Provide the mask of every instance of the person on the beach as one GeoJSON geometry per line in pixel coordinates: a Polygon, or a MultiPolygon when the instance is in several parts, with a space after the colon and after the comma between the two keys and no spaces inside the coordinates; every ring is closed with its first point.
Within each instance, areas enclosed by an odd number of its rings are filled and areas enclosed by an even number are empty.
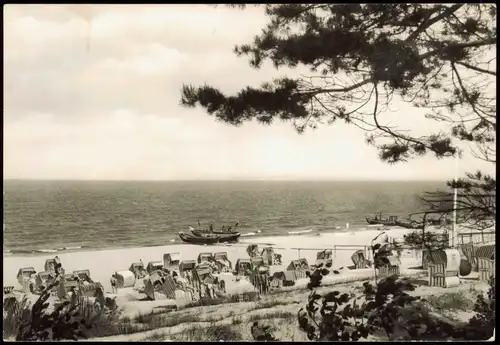
{"type": "Polygon", "coordinates": [[[72,306],[76,306],[78,302],[78,298],[77,293],[75,289],[75,287],[71,287],[71,304],[72,306]]]}
{"type": "Polygon", "coordinates": [[[111,288],[112,286],[112,291],[114,294],[117,293],[117,287],[116,289],[117,281],[117,277],[116,279],[117,273],[116,271],[115,274],[113,274],[110,280],[111,288]]]}

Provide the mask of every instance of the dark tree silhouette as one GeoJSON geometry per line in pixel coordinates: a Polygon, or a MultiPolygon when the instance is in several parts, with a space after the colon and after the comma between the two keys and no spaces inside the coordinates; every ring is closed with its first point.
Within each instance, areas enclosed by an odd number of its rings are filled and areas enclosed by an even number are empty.
{"type": "MultiPolygon", "coordinates": [[[[187,107],[200,106],[219,121],[234,125],[254,120],[264,124],[272,124],[274,120],[290,121],[299,133],[322,124],[331,124],[340,119],[365,131],[367,143],[377,147],[381,159],[389,163],[403,162],[416,156],[432,153],[438,158],[459,155],[458,141],[469,145],[477,158],[496,164],[496,90],[493,86],[496,80],[496,4],[280,4],[263,6],[271,21],[250,44],[237,45],[234,50],[238,56],[248,56],[251,67],[258,68],[266,61],[272,62],[276,68],[306,66],[311,72],[311,76],[287,77],[273,80],[258,87],[247,86],[234,95],[226,95],[213,86],[183,85],[181,104],[187,107]],[[428,135],[413,135],[408,128],[397,128],[383,123],[379,115],[391,111],[390,107],[396,99],[427,110],[427,118],[448,124],[449,131],[433,131],[430,125],[428,135]]],[[[477,174],[448,184],[460,189],[460,202],[467,203],[469,218],[490,219],[495,216],[495,206],[489,198],[495,193],[495,178],[477,174]],[[478,202],[478,195],[486,191],[487,197],[478,202]]],[[[431,209],[436,210],[436,196],[441,203],[451,195],[426,195],[431,209]]],[[[244,5],[231,6],[245,9],[244,5]]]]}
{"type": "MultiPolygon", "coordinates": [[[[448,182],[450,189],[457,188],[456,204],[455,208],[457,216],[457,222],[462,223],[464,227],[480,230],[490,229],[494,226],[496,215],[496,179],[477,170],[476,174],[467,173],[465,178],[460,179],[448,182]]],[[[451,213],[454,211],[453,205],[454,197],[453,192],[439,191],[427,192],[421,199],[428,209],[434,212],[443,215],[451,213]]]]}

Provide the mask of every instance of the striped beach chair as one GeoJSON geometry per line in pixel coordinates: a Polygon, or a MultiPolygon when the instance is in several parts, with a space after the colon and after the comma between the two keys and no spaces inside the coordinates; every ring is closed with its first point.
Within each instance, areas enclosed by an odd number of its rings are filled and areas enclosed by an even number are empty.
{"type": "Polygon", "coordinates": [[[97,290],[100,289],[104,292],[102,284],[98,282],[94,282],[92,283],[85,284],[81,283],[79,285],[79,295],[82,297],[95,297],[97,294],[97,290]]]}
{"type": "Polygon", "coordinates": [[[465,243],[467,244],[463,244],[459,245],[459,249],[463,254],[471,265],[473,271],[478,271],[477,253],[476,254],[477,248],[474,247],[473,243],[465,243]]]}
{"type": "Polygon", "coordinates": [[[4,286],[3,291],[4,289],[4,295],[6,295],[12,293],[14,290],[14,286],[4,286]]]}
{"type": "Polygon", "coordinates": [[[442,263],[446,263],[447,261],[446,253],[442,250],[431,250],[425,249],[422,254],[422,266],[424,270],[428,270],[430,264],[442,263]]]}
{"type": "Polygon", "coordinates": [[[176,297],[175,292],[176,288],[176,284],[172,276],[167,274],[164,278],[165,280],[162,286],[162,292],[170,299],[175,299],[176,297]]]}
{"type": "Polygon", "coordinates": [[[476,252],[479,274],[479,280],[484,281],[488,281],[491,277],[495,278],[495,244],[490,245],[478,246],[476,252]]]}

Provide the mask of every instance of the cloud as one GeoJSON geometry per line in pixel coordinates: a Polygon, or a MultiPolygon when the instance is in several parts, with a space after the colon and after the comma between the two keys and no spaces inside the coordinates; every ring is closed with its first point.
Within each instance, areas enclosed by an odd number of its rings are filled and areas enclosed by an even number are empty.
{"type": "MultiPolygon", "coordinates": [[[[204,5],[7,5],[4,9],[4,177],[11,178],[158,179],[209,178],[397,178],[446,178],[453,174],[453,164],[449,161],[436,162],[431,157],[393,168],[378,161],[376,151],[364,145],[364,132],[340,123],[298,137],[289,124],[278,124],[268,127],[250,123],[238,128],[218,123],[199,109],[184,109],[179,106],[180,88],[183,83],[201,84],[207,82],[231,93],[247,85],[257,85],[283,73],[266,64],[260,71],[250,68],[245,58],[237,58],[232,51],[234,44],[249,43],[267,22],[262,9],[251,7],[244,11],[204,5]],[[431,165],[440,171],[428,171],[431,165]]],[[[413,117],[386,114],[386,121],[393,122],[425,128],[425,122],[413,117]]],[[[415,109],[403,108],[399,114],[418,113],[415,109]]]]}

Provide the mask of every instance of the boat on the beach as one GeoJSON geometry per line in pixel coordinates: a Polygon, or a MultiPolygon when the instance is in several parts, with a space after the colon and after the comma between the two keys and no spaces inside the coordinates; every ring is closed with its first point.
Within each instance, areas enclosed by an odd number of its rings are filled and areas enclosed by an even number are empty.
{"type": "Polygon", "coordinates": [[[189,227],[191,232],[198,236],[199,235],[209,234],[222,235],[234,235],[240,233],[234,230],[238,227],[239,223],[237,222],[232,226],[227,226],[229,227],[222,226],[221,230],[214,230],[213,225],[214,224],[209,225],[208,229],[201,229],[201,225],[199,221],[198,222],[198,229],[194,229],[193,227],[189,227]]]}
{"type": "Polygon", "coordinates": [[[209,233],[205,233],[196,230],[192,230],[192,234],[181,232],[177,233],[183,242],[194,244],[205,244],[228,243],[232,243],[237,242],[241,234],[239,233],[230,233],[222,235],[215,234],[209,233]]]}
{"type": "Polygon", "coordinates": [[[397,218],[399,217],[395,216],[389,216],[389,218],[383,218],[381,212],[380,214],[375,216],[376,217],[367,217],[365,218],[368,224],[373,225],[396,226],[397,218]]]}
{"type": "Polygon", "coordinates": [[[191,232],[194,236],[199,237],[210,237],[208,238],[218,237],[220,243],[231,242],[236,242],[241,235],[239,232],[217,233],[209,233],[199,230],[191,230],[191,232]]]}
{"type": "Polygon", "coordinates": [[[182,232],[179,232],[178,234],[180,238],[183,242],[194,244],[214,244],[219,243],[220,238],[221,237],[217,235],[213,235],[211,236],[209,235],[199,236],[182,232]]]}

